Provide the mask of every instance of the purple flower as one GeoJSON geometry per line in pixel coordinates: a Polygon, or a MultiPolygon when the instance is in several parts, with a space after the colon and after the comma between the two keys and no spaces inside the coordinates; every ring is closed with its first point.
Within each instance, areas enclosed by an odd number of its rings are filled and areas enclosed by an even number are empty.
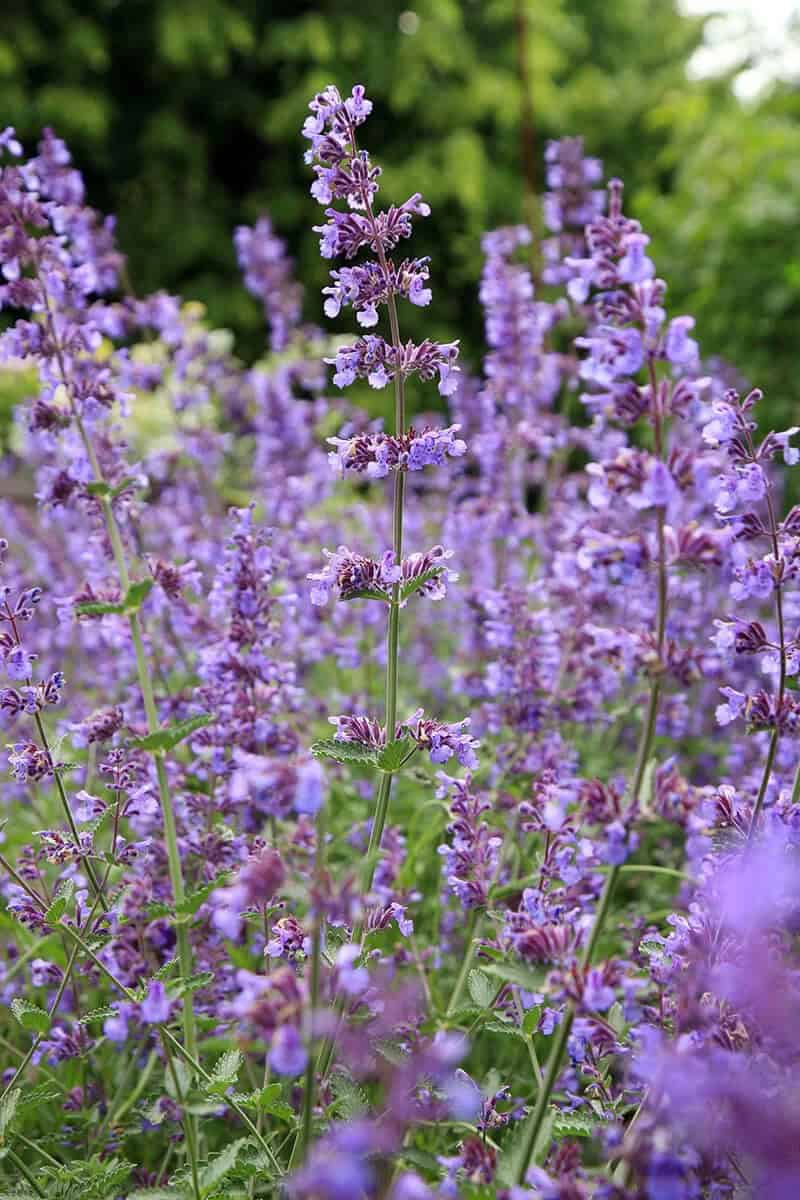
{"type": "Polygon", "coordinates": [[[718,705],[715,711],[717,722],[721,725],[726,725],[737,719],[745,708],[747,701],[747,695],[726,686],[719,689],[721,695],[725,696],[725,703],[718,705]]]}
{"type": "Polygon", "coordinates": [[[11,679],[23,681],[29,678],[31,673],[31,665],[35,660],[37,656],[27,652],[22,645],[16,645],[9,650],[6,656],[5,663],[7,674],[11,679]]]}
{"type": "Polygon", "coordinates": [[[261,216],[254,227],[241,226],[236,229],[234,239],[238,259],[248,290],[262,301],[266,317],[271,327],[271,348],[276,351],[283,350],[300,321],[302,301],[302,288],[292,278],[292,264],[286,253],[285,243],[274,235],[268,216],[261,216]]]}
{"type": "Polygon", "coordinates": [[[308,1055],[297,1028],[292,1025],[285,1025],[278,1028],[273,1035],[268,1057],[271,1068],[278,1074],[294,1077],[302,1073],[307,1065],[308,1055]]]}
{"type": "Polygon", "coordinates": [[[359,996],[369,987],[369,971],[364,967],[356,967],[355,965],[361,953],[359,946],[352,944],[345,944],[338,949],[336,956],[336,966],[340,985],[349,996],[359,996]]]}
{"type": "Polygon", "coordinates": [[[141,1019],[147,1024],[162,1024],[169,1020],[171,1005],[164,984],[158,979],[150,981],[147,993],[139,1008],[141,1019]]]}

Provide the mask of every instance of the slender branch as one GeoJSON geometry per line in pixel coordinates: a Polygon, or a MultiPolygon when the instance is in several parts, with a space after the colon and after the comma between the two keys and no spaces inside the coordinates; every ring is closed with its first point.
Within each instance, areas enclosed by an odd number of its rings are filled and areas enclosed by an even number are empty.
{"type": "MultiPolygon", "coordinates": [[[[317,1058],[314,1051],[313,1030],[319,999],[320,983],[321,950],[324,933],[322,913],[315,910],[313,923],[309,986],[308,1035],[309,1041],[308,1060],[306,1066],[303,1105],[301,1123],[295,1140],[289,1165],[290,1169],[305,1159],[311,1139],[312,1130],[317,1066],[317,1058]]],[[[324,867],[325,843],[324,806],[317,815],[317,838],[315,861],[315,874],[319,885],[324,867]]]]}
{"type": "Polygon", "coordinates": [[[44,1198],[46,1194],[39,1185],[32,1173],[26,1164],[11,1148],[7,1148],[6,1152],[7,1156],[37,1195],[44,1198]]]}

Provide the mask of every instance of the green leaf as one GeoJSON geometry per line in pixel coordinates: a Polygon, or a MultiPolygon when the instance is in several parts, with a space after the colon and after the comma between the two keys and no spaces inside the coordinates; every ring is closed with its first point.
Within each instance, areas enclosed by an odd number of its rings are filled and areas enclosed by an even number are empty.
{"type": "Polygon", "coordinates": [[[64,1090],[50,1082],[45,1082],[24,1090],[19,1099],[16,1111],[21,1114],[31,1109],[38,1109],[55,1099],[62,1097],[64,1090]]]}
{"type": "Polygon", "coordinates": [[[154,586],[154,580],[151,578],[147,578],[130,585],[124,599],[123,607],[126,614],[138,611],[154,586]]]}
{"type": "Polygon", "coordinates": [[[404,583],[400,591],[400,596],[403,601],[421,589],[426,583],[440,575],[444,569],[442,566],[434,566],[421,574],[404,583]]]}
{"type": "Polygon", "coordinates": [[[159,1188],[149,1189],[138,1189],[134,1192],[129,1194],[128,1200],[184,1200],[189,1194],[186,1190],[182,1189],[178,1190],[171,1188],[159,1188]]]}
{"type": "Polygon", "coordinates": [[[334,1099],[333,1103],[329,1106],[329,1112],[333,1112],[343,1120],[351,1120],[361,1115],[367,1110],[369,1103],[367,1095],[350,1076],[342,1071],[338,1071],[331,1076],[330,1084],[334,1099]]]}
{"type": "Polygon", "coordinates": [[[100,616],[109,614],[122,615],[127,615],[137,612],[152,589],[154,582],[153,578],[148,578],[131,584],[121,602],[114,603],[104,602],[88,602],[75,605],[75,611],[78,615],[93,616],[100,616]]]}
{"type": "Polygon", "coordinates": [[[47,1033],[51,1025],[51,1019],[48,1013],[39,1007],[20,997],[15,997],[11,1003],[11,1011],[21,1026],[27,1030],[31,1030],[41,1034],[47,1033]]]}
{"type": "Polygon", "coordinates": [[[315,742],[311,747],[311,754],[318,758],[329,758],[341,763],[354,762],[361,762],[373,764],[377,763],[379,748],[358,742],[340,741],[333,739],[326,739],[315,742]]]}
{"type": "Polygon", "coordinates": [[[111,486],[103,480],[89,482],[86,486],[86,491],[89,495],[102,497],[111,495],[111,486]]]}
{"type": "Polygon", "coordinates": [[[140,738],[133,739],[133,745],[141,749],[154,752],[163,751],[169,751],[196,731],[212,722],[214,718],[211,714],[204,713],[173,724],[140,738]]]}
{"type": "Polygon", "coordinates": [[[354,591],[350,591],[343,599],[348,601],[351,600],[364,598],[369,599],[375,599],[386,603],[390,603],[390,597],[380,590],[364,588],[354,591]]]}
{"type": "Polygon", "coordinates": [[[71,900],[74,892],[74,881],[70,879],[66,881],[59,893],[47,910],[45,914],[45,920],[48,924],[53,925],[57,924],[66,911],[67,907],[71,900]]]}
{"type": "Polygon", "coordinates": [[[200,1171],[199,1177],[201,1196],[205,1197],[209,1195],[216,1189],[217,1185],[229,1175],[236,1165],[237,1160],[241,1151],[248,1144],[249,1138],[239,1138],[229,1144],[200,1171]]]}
{"type": "Polygon", "coordinates": [[[82,1015],[78,1020],[78,1024],[85,1025],[98,1020],[103,1020],[116,1014],[117,1010],[115,1007],[106,1006],[94,1009],[82,1015]]]}
{"type": "Polygon", "coordinates": [[[178,916],[193,916],[213,892],[224,885],[230,877],[230,871],[222,871],[215,876],[213,880],[185,896],[183,900],[177,905],[175,910],[178,916]]]}
{"type": "Polygon", "coordinates": [[[214,980],[214,973],[210,971],[196,973],[187,979],[178,979],[171,984],[169,990],[171,996],[178,998],[187,994],[192,993],[206,986],[214,980]]]}
{"type": "Polygon", "coordinates": [[[17,1087],[9,1093],[5,1097],[0,1104],[0,1143],[4,1140],[5,1133],[11,1124],[15,1116],[21,1094],[21,1089],[17,1087]]]}
{"type": "MultiPolygon", "coordinates": [[[[524,1121],[520,1123],[514,1136],[510,1141],[506,1141],[498,1164],[497,1183],[507,1186],[511,1186],[516,1183],[527,1145],[528,1133],[533,1117],[532,1112],[524,1121]]],[[[550,1109],[544,1116],[532,1157],[531,1164],[541,1160],[541,1155],[550,1142],[556,1110],[550,1109]]]]}
{"type": "Polygon", "coordinates": [[[178,957],[173,957],[161,965],[154,975],[154,978],[162,981],[167,978],[170,973],[178,964],[178,957]]]}
{"type": "Polygon", "coordinates": [[[481,1030],[487,1032],[498,1034],[502,1036],[509,1036],[525,1040],[525,1036],[521,1028],[513,1023],[496,1019],[487,1021],[481,1025],[481,1030]]]}
{"type": "Polygon", "coordinates": [[[75,611],[77,615],[94,616],[100,616],[110,614],[124,615],[125,611],[124,604],[120,603],[90,602],[75,605],[75,611]]]}
{"type": "Polygon", "coordinates": [[[248,1109],[272,1115],[287,1121],[294,1122],[296,1115],[293,1108],[282,1099],[282,1086],[278,1083],[274,1083],[250,1093],[234,1094],[234,1098],[239,1105],[248,1109]]]}
{"type": "Polygon", "coordinates": [[[545,976],[544,970],[535,971],[530,968],[517,963],[505,962],[489,963],[482,968],[485,974],[502,981],[516,985],[527,991],[541,992],[545,976]]]}
{"type": "Polygon", "coordinates": [[[167,1092],[177,1102],[182,1103],[192,1085],[193,1071],[184,1060],[175,1057],[170,1067],[165,1070],[164,1079],[164,1085],[167,1092]]]}
{"type": "Polygon", "coordinates": [[[528,1036],[532,1036],[536,1033],[541,1015],[541,1006],[536,1005],[526,1011],[522,1023],[523,1032],[528,1036]]]}
{"type": "Polygon", "coordinates": [[[553,1132],[556,1137],[592,1137],[603,1123],[593,1116],[578,1111],[572,1112],[564,1112],[556,1110],[553,1123],[553,1132]]]}
{"type": "Polygon", "coordinates": [[[223,1095],[229,1087],[235,1084],[243,1062],[243,1054],[237,1049],[232,1049],[224,1053],[216,1063],[209,1080],[205,1085],[208,1092],[215,1095],[223,1095]]]}
{"type": "Polygon", "coordinates": [[[469,970],[467,981],[468,991],[475,1004],[481,1009],[489,1008],[497,992],[496,986],[491,984],[484,973],[478,969],[469,970]]]}
{"type": "Polygon", "coordinates": [[[413,747],[413,741],[407,737],[389,742],[380,752],[377,757],[376,764],[384,773],[392,773],[398,770],[413,747]]]}

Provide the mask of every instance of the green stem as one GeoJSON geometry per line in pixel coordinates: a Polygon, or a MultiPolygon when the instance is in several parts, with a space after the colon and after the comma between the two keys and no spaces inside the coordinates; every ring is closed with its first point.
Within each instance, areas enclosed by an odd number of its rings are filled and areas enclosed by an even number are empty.
{"type": "MultiPolygon", "coordinates": [[[[300,1127],[295,1140],[289,1165],[290,1170],[305,1159],[311,1139],[312,1132],[317,1063],[313,1040],[313,1027],[319,1002],[321,953],[324,930],[321,913],[315,913],[312,934],[309,988],[309,1028],[308,1032],[309,1042],[308,1060],[306,1066],[303,1105],[300,1127]]],[[[317,815],[317,839],[315,863],[315,874],[320,881],[324,870],[325,837],[324,807],[317,815]]]]}
{"type": "MultiPolygon", "coordinates": [[[[60,801],[65,814],[76,849],[80,848],[80,839],[60,772],[55,763],[44,726],[40,715],[37,711],[34,715],[34,720],[40,740],[51,766],[60,801]]],[[[102,890],[93,866],[87,856],[83,861],[83,865],[90,882],[94,894],[99,900],[104,910],[108,912],[108,905],[102,894],[102,890]]]]}
{"type": "Polygon", "coordinates": [[[478,912],[473,909],[468,922],[466,937],[466,944],[461,966],[457,979],[446,1008],[445,1017],[449,1018],[455,1010],[460,999],[473,959],[476,944],[475,939],[476,928],[478,923],[478,912]]]}
{"type": "Polygon", "coordinates": [[[45,1193],[40,1187],[32,1173],[24,1162],[12,1149],[8,1148],[6,1152],[10,1162],[12,1162],[30,1186],[39,1197],[45,1197],[45,1193]]]}
{"type": "Polygon", "coordinates": [[[176,1101],[181,1107],[183,1114],[183,1124],[184,1128],[192,1180],[192,1189],[196,1200],[202,1200],[202,1196],[199,1179],[197,1146],[195,1136],[195,1124],[191,1117],[185,1110],[185,1099],[172,1054],[166,1041],[162,1035],[162,1046],[167,1060],[168,1068],[176,1094],[176,1101]]]}
{"type": "MultiPolygon", "coordinates": [[[[647,711],[640,735],[631,787],[632,805],[638,803],[647,766],[653,746],[661,687],[662,659],[665,645],[668,596],[668,582],[665,529],[666,511],[660,506],[656,508],[656,534],[658,554],[656,637],[659,661],[656,673],[652,679],[647,711]]],[[[524,1150],[517,1173],[517,1184],[523,1184],[534,1153],[554,1088],[560,1074],[563,1056],[577,1011],[577,1004],[570,1000],[555,1036],[542,1085],[539,1090],[533,1113],[528,1124],[524,1150]]],[[[590,967],[611,907],[612,898],[620,872],[620,866],[612,866],[606,877],[589,937],[580,959],[581,974],[590,967]]],[[[651,360],[649,367],[654,423],[655,454],[662,459],[664,455],[662,420],[657,404],[658,391],[654,365],[651,360]]]]}

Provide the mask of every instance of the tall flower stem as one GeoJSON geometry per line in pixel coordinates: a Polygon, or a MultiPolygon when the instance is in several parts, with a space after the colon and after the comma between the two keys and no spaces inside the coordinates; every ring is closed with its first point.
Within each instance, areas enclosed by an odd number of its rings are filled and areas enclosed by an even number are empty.
{"type": "MultiPolygon", "coordinates": [[[[631,786],[631,798],[633,806],[638,802],[654,739],[661,688],[661,661],[665,645],[668,598],[668,577],[665,534],[666,512],[664,506],[656,506],[657,575],[656,636],[659,662],[658,671],[652,678],[648,704],[640,735],[631,786]]],[[[571,1000],[557,1029],[544,1076],[527,1129],[524,1151],[521,1157],[516,1182],[523,1185],[537,1145],[551,1097],[560,1074],[564,1055],[577,1010],[577,1004],[571,1000]]],[[[580,958],[581,971],[585,972],[591,965],[611,907],[613,895],[620,872],[620,865],[615,865],[608,873],[598,903],[589,937],[580,958]]],[[[654,448],[656,456],[663,460],[664,455],[662,417],[659,408],[654,363],[650,360],[649,371],[654,410],[654,448]]]]}
{"type": "MultiPolygon", "coordinates": [[[[779,719],[786,687],[787,661],[782,589],[783,582],[782,574],[775,579],[775,611],[779,642],[779,678],[775,728],[771,735],[760,783],[747,835],[748,841],[752,838],[757,828],[775,761],[780,733],[779,719]]],[[[778,533],[778,527],[769,480],[766,480],[766,500],[769,526],[768,533],[772,547],[776,571],[780,570],[782,563],[778,533]]],[[[800,794],[800,764],[795,775],[791,801],[795,802],[800,794]]],[[[749,426],[746,422],[746,436],[748,447],[755,461],[755,450],[749,426]]]]}
{"type": "MultiPolygon", "coordinates": [[[[311,1140],[317,1067],[317,1061],[313,1046],[313,1029],[319,1002],[321,957],[324,932],[322,912],[316,911],[314,917],[311,952],[308,1009],[309,1030],[309,1049],[305,1075],[303,1106],[300,1126],[295,1140],[289,1165],[291,1169],[305,1158],[311,1140]]],[[[315,872],[318,884],[321,884],[324,866],[325,836],[324,807],[317,814],[317,840],[315,862],[315,872]]]]}
{"type": "MultiPolygon", "coordinates": [[[[46,325],[53,345],[61,383],[68,397],[70,409],[91,467],[95,482],[102,484],[107,483],[93,443],[80,415],[45,282],[40,278],[39,282],[46,325]]],[[[184,900],[185,890],[177,838],[176,822],[162,754],[156,751],[154,755],[163,822],[170,880],[176,907],[184,900]]],[[[158,731],[159,723],[138,612],[131,612],[128,619],[135,654],[138,681],[144,707],[148,733],[158,731]]],[[[131,582],[123,542],[110,497],[103,493],[100,502],[122,594],[127,594],[131,582]]],[[[186,1048],[194,1058],[197,1053],[197,1037],[191,992],[186,992],[181,999],[186,1048]]],[[[192,970],[192,955],[186,926],[180,920],[176,924],[176,936],[181,976],[188,980],[192,970]]]]}
{"type": "Polygon", "coordinates": [[[465,949],[459,973],[445,1011],[445,1017],[449,1018],[456,1009],[465,985],[474,956],[476,943],[475,938],[478,922],[477,910],[473,910],[467,925],[465,949]]]}

